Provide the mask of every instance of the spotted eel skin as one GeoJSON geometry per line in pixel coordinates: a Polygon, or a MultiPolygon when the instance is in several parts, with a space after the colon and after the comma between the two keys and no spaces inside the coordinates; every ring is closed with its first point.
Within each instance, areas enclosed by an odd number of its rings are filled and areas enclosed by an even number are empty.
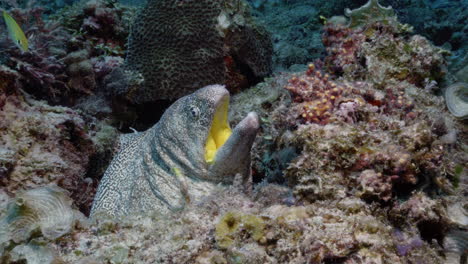
{"type": "Polygon", "coordinates": [[[163,213],[183,209],[188,202],[192,202],[209,193],[219,184],[233,184],[234,178],[241,179],[241,184],[247,185],[250,180],[250,151],[254,140],[259,128],[258,116],[254,113],[250,113],[232,130],[232,134],[216,153],[214,161],[210,164],[205,161],[204,154],[204,146],[209,133],[216,108],[222,103],[229,99],[229,93],[222,85],[211,85],[198,90],[191,94],[181,98],[168,108],[158,123],[146,131],[130,135],[124,140],[120,150],[111,162],[101,181],[92,206],[91,216],[104,215],[112,217],[138,213],[148,213],[156,211],[163,213]]]}

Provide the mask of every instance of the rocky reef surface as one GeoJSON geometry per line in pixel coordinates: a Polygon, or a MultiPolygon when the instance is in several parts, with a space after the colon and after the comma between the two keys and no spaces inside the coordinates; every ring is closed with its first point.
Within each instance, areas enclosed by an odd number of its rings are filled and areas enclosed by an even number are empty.
{"type": "MultiPolygon", "coordinates": [[[[274,51],[274,69],[296,71],[300,69],[305,69],[306,64],[318,57],[325,56],[324,47],[321,42],[320,30],[325,20],[337,15],[341,15],[346,8],[355,9],[365,4],[367,0],[352,1],[346,0],[332,1],[309,1],[293,0],[283,1],[249,0],[253,8],[253,12],[267,27],[273,33],[274,51]]],[[[467,58],[466,23],[462,22],[468,18],[466,1],[457,1],[445,0],[429,1],[409,0],[405,1],[397,0],[381,0],[380,5],[385,6],[392,6],[399,20],[412,26],[415,32],[433,41],[437,46],[441,46],[450,51],[451,55],[448,59],[450,63],[450,68],[455,72],[467,66],[467,58]]]]}
{"type": "MultiPolygon", "coordinates": [[[[216,1],[210,0],[178,2],[173,0],[163,1],[148,1],[137,15],[138,19],[134,21],[128,40],[127,55],[123,66],[115,70],[108,76],[106,94],[111,100],[115,112],[135,112],[137,116],[142,116],[149,108],[173,101],[204,86],[222,82],[232,92],[239,91],[259,82],[262,78],[270,74],[272,70],[271,64],[272,46],[269,32],[260,24],[255,21],[250,13],[250,7],[245,1],[216,1]]],[[[128,123],[134,120],[122,120],[122,122],[128,123]]]]}
{"type": "Polygon", "coordinates": [[[0,66],[0,77],[2,81],[0,92],[0,169],[2,193],[11,195],[19,190],[33,188],[53,183],[69,191],[77,206],[85,212],[89,211],[90,203],[97,184],[97,178],[107,164],[117,130],[93,117],[84,115],[78,111],[62,106],[52,106],[43,101],[36,100],[19,87],[20,73],[4,66],[0,66]],[[94,164],[94,170],[89,169],[94,164]]]}
{"type": "MultiPolygon", "coordinates": [[[[115,111],[106,97],[106,76],[123,63],[126,41],[130,31],[127,23],[136,10],[111,1],[79,1],[44,20],[41,8],[17,8],[10,11],[28,35],[38,36],[31,41],[32,52],[21,53],[6,37],[0,40],[2,50],[0,72],[0,187],[0,263],[462,263],[466,261],[468,217],[467,188],[467,120],[451,114],[445,104],[454,101],[458,109],[466,109],[464,75],[456,72],[464,69],[452,59],[465,47],[456,45],[458,25],[450,37],[438,40],[432,34],[443,22],[430,21],[433,31],[413,25],[417,35],[406,22],[417,20],[409,15],[415,3],[398,1],[367,2],[341,1],[325,4],[296,1],[251,1],[256,16],[273,32],[273,67],[279,71],[255,86],[233,95],[229,114],[231,123],[236,124],[250,111],[258,112],[262,125],[252,148],[252,174],[254,189],[246,192],[237,185],[219,187],[215,192],[177,212],[162,214],[158,212],[123,217],[119,220],[87,218],[97,184],[118,146],[117,139],[122,120],[138,119],[138,112],[115,111]],[[446,100],[439,92],[458,78],[455,88],[462,91],[456,99],[446,100]],[[345,17],[333,16],[342,14],[345,6],[350,8],[345,17]],[[393,10],[384,7],[389,3],[399,9],[393,10]]],[[[448,12],[457,5],[449,5],[440,12],[448,12]]],[[[453,17],[463,16],[462,12],[455,12],[453,17]]],[[[438,5],[436,1],[424,5],[438,5]]]]}

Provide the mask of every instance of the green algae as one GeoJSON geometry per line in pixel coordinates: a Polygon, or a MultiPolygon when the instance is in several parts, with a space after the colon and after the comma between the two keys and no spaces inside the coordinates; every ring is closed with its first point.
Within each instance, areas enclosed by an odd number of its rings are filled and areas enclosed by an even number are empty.
{"type": "Polygon", "coordinates": [[[249,214],[245,214],[240,212],[228,212],[222,217],[216,226],[215,234],[217,245],[222,249],[227,249],[235,243],[237,237],[244,231],[253,239],[258,242],[264,237],[265,224],[263,220],[257,216],[249,214]]]}

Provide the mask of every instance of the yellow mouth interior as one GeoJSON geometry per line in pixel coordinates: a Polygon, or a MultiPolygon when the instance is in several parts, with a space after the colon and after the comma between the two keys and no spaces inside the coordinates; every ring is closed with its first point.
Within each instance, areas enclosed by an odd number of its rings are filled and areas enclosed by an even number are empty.
{"type": "Polygon", "coordinates": [[[205,162],[209,163],[213,162],[217,151],[228,139],[232,132],[228,122],[228,109],[229,101],[225,100],[221,105],[217,107],[208,136],[206,141],[205,148],[205,162]]]}

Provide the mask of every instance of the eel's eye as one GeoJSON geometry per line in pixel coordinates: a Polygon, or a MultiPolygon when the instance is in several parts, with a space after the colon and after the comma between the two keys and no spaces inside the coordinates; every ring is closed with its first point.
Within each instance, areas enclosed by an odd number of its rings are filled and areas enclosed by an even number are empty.
{"type": "Polygon", "coordinates": [[[199,108],[195,106],[191,106],[190,109],[190,111],[192,115],[194,118],[198,118],[200,114],[200,112],[199,108]]]}

